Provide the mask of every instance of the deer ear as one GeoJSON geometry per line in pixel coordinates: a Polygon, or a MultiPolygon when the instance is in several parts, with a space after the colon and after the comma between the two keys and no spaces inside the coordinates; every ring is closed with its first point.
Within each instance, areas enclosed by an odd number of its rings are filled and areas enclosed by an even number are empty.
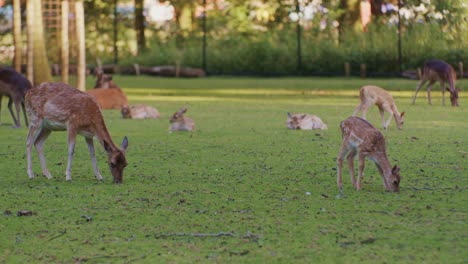
{"type": "Polygon", "coordinates": [[[287,116],[290,118],[292,118],[292,116],[290,112],[287,112],[287,116]]]}
{"type": "Polygon", "coordinates": [[[103,145],[106,152],[111,152],[112,150],[109,144],[105,139],[103,142],[103,145]]]}
{"type": "Polygon", "coordinates": [[[405,114],[405,112],[402,112],[400,115],[400,117],[403,117],[405,114]]]}
{"type": "Polygon", "coordinates": [[[121,145],[121,148],[124,150],[126,150],[128,146],[128,138],[125,136],[121,145]]]}
{"type": "Polygon", "coordinates": [[[301,119],[304,119],[306,116],[306,114],[303,114],[301,117],[301,119]]]}
{"type": "Polygon", "coordinates": [[[400,169],[396,164],[392,169],[392,173],[395,174],[399,173],[400,169]]]}

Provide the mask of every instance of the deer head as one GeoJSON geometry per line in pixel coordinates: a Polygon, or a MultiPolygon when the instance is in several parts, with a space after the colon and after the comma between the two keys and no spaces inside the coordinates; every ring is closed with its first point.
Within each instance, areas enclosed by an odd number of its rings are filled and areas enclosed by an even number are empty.
{"type": "Polygon", "coordinates": [[[286,114],[288,115],[287,122],[287,127],[290,129],[301,129],[301,122],[306,116],[306,114],[296,115],[298,114],[293,115],[289,112],[286,114]]]}
{"type": "Polygon", "coordinates": [[[113,177],[113,182],[116,183],[122,183],[123,179],[123,172],[124,168],[128,165],[127,161],[125,157],[125,150],[127,149],[128,145],[128,141],[127,137],[124,137],[122,144],[120,149],[112,149],[111,145],[106,141],[103,142],[104,148],[108,154],[108,163],[111,173],[113,177]]]}
{"type": "Polygon", "coordinates": [[[458,92],[461,90],[457,88],[456,87],[453,91],[448,88],[446,88],[447,92],[448,90],[450,94],[451,105],[454,106],[458,107],[459,106],[458,101],[458,92]]]}
{"type": "Polygon", "coordinates": [[[184,116],[183,115],[187,112],[187,108],[185,107],[183,107],[181,108],[171,116],[170,121],[170,123],[181,122],[184,120],[184,116]]]}

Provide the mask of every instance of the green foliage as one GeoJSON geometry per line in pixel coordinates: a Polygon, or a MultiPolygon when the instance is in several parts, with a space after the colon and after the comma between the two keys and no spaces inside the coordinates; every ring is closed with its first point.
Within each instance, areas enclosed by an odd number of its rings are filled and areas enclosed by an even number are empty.
{"type": "MultiPolygon", "coordinates": [[[[2,112],[1,140],[0,215],[0,263],[70,263],[74,262],[151,263],[180,263],[203,262],[228,263],[331,263],[463,263],[468,257],[466,250],[467,225],[466,221],[467,151],[466,96],[462,93],[459,108],[440,107],[440,93],[434,92],[434,105],[429,107],[422,97],[412,106],[410,97],[417,82],[402,79],[260,78],[227,79],[223,78],[177,79],[114,76],[114,80],[125,90],[132,104],[144,103],[157,107],[164,117],[160,120],[123,120],[116,110],[104,111],[107,127],[117,143],[126,135],[130,143],[127,153],[128,164],[122,185],[112,184],[103,149],[97,146],[97,158],[104,177],[104,182],[97,182],[94,178],[86,144],[82,140],[77,141],[71,182],[65,182],[66,152],[66,132],[53,132],[43,147],[53,179],[37,178],[29,180],[26,173],[25,147],[26,129],[9,128],[10,117],[7,111],[2,112]],[[349,116],[358,102],[358,87],[370,82],[391,90],[400,110],[405,110],[407,116],[403,130],[398,131],[393,123],[385,134],[390,162],[402,167],[401,193],[386,193],[377,169],[367,160],[362,192],[352,190],[349,177],[344,177],[344,197],[336,198],[336,157],[341,141],[338,123],[349,116]],[[321,117],[330,127],[325,131],[290,131],[285,128],[286,111],[312,113],[321,117]],[[190,133],[168,133],[168,116],[182,105],[189,106],[187,115],[197,122],[197,131],[190,133]],[[32,210],[33,216],[16,216],[19,210],[32,210]]],[[[378,112],[374,106],[368,114],[369,121],[380,127],[378,112]]],[[[34,171],[40,173],[39,159],[34,155],[34,171]]]]}

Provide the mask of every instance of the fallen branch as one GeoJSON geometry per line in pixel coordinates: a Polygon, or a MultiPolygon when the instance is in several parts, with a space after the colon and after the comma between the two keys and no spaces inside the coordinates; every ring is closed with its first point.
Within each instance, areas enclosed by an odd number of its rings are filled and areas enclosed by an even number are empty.
{"type": "Polygon", "coordinates": [[[67,232],[67,230],[65,229],[61,232],[59,232],[61,233],[57,235],[53,237],[52,237],[47,241],[49,241],[53,240],[66,234],[67,232]]]}
{"type": "Polygon", "coordinates": [[[155,238],[159,238],[176,237],[181,237],[185,236],[192,237],[197,237],[201,238],[208,237],[219,237],[226,236],[233,237],[235,236],[234,233],[230,232],[220,232],[218,233],[173,233],[159,234],[155,234],[155,238]]]}

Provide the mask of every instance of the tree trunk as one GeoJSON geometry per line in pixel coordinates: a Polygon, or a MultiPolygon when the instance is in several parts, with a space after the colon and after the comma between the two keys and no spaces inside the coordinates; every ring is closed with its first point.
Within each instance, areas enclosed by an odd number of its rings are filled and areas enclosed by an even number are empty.
{"type": "Polygon", "coordinates": [[[143,9],[143,0],[136,0],[134,1],[135,5],[135,28],[137,43],[137,53],[140,54],[144,51],[146,47],[145,42],[145,34],[144,30],[145,30],[144,26],[145,18],[144,20],[143,9]]]}
{"type": "Polygon", "coordinates": [[[22,52],[22,46],[21,25],[21,11],[20,0],[13,0],[13,16],[14,24],[13,22],[14,31],[13,29],[14,35],[14,44],[15,48],[14,61],[14,67],[17,72],[21,72],[22,52]]]}
{"type": "Polygon", "coordinates": [[[63,83],[69,83],[69,39],[68,41],[69,36],[68,32],[69,24],[69,5],[68,0],[64,0],[61,4],[61,13],[62,11],[61,18],[61,65],[62,63],[61,72],[61,79],[63,83]]]}
{"type": "Polygon", "coordinates": [[[43,82],[48,82],[52,81],[52,78],[47,56],[45,43],[42,12],[41,0],[28,0],[28,10],[31,4],[32,5],[34,14],[33,18],[33,22],[32,34],[34,44],[33,51],[34,83],[35,85],[39,84],[43,82]]]}
{"type": "Polygon", "coordinates": [[[84,15],[84,9],[82,1],[76,1],[75,3],[77,39],[78,52],[77,75],[77,81],[76,88],[82,91],[86,90],[85,83],[86,85],[86,69],[85,38],[84,15]]]}
{"type": "Polygon", "coordinates": [[[34,84],[34,43],[33,36],[34,28],[33,30],[34,24],[34,7],[33,3],[29,3],[28,2],[26,11],[27,13],[26,17],[27,19],[27,77],[30,81],[30,82],[34,84]]]}

